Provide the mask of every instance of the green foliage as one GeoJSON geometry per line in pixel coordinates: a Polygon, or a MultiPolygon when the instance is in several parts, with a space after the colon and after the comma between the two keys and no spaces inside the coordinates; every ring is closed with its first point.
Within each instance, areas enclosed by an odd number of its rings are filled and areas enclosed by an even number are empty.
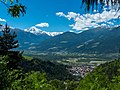
{"type": "Polygon", "coordinates": [[[7,68],[10,69],[16,69],[20,67],[19,64],[23,62],[24,60],[24,59],[21,54],[20,52],[14,51],[16,52],[12,51],[14,52],[9,52],[8,55],[3,56],[3,58],[2,59],[6,61],[7,61],[7,68]]]}
{"type": "Polygon", "coordinates": [[[73,89],[77,88],[78,84],[78,82],[67,80],[66,80],[65,84],[66,88],[64,89],[69,90],[75,90],[73,89]]]}
{"type": "Polygon", "coordinates": [[[7,8],[8,12],[12,17],[17,18],[21,16],[21,13],[23,17],[25,13],[26,15],[26,7],[19,2],[19,0],[0,0],[0,2],[4,4],[7,8]]]}
{"type": "Polygon", "coordinates": [[[5,89],[5,90],[10,88],[11,87],[11,83],[20,78],[21,78],[22,74],[21,70],[15,70],[17,69],[12,70],[14,69],[11,70],[10,68],[8,69],[7,65],[9,61],[8,59],[10,59],[6,56],[5,56],[1,58],[0,59],[0,88],[1,90],[5,89]]]}
{"type": "Polygon", "coordinates": [[[56,79],[49,81],[50,84],[59,90],[65,90],[65,86],[64,82],[56,79]]]}
{"type": "MultiPolygon", "coordinates": [[[[74,81],[66,80],[68,81],[61,81],[54,78],[64,79],[63,80],[67,79],[69,75],[67,71],[63,69],[67,69],[65,67],[65,66],[57,64],[52,63],[47,61],[48,62],[32,59],[34,60],[25,60],[24,58],[20,58],[20,61],[12,57],[9,54],[1,57],[0,58],[0,89],[3,90],[72,90],[77,87],[78,84],[74,81]],[[30,70],[26,71],[25,68],[30,68],[30,70]],[[21,66],[21,63],[23,66],[23,64],[28,67],[25,67],[21,66]],[[68,74],[68,76],[66,76],[67,74],[68,74]],[[45,73],[42,72],[44,71],[45,73]],[[49,79],[50,81],[47,80],[49,79]],[[57,76],[58,74],[58,78],[57,76]],[[63,73],[62,71],[63,70],[63,73]],[[51,80],[52,79],[54,80],[51,80]]],[[[19,56],[20,55],[16,56],[19,57],[19,56]]],[[[16,57],[14,54],[13,55],[16,57]]]]}
{"type": "Polygon", "coordinates": [[[56,90],[55,87],[54,87],[47,83],[46,76],[45,78],[45,73],[35,72],[31,72],[27,73],[23,76],[26,78],[18,80],[17,81],[12,83],[12,89],[15,90],[27,90],[25,89],[30,90],[56,90]]]}
{"type": "Polygon", "coordinates": [[[66,81],[62,81],[55,79],[48,82],[50,83],[50,84],[56,88],[58,89],[56,90],[74,90],[76,87],[77,89],[78,83],[79,82],[67,80],[66,81]]]}
{"type": "Polygon", "coordinates": [[[15,40],[15,39],[17,36],[15,32],[12,33],[14,34],[11,34],[10,29],[7,25],[7,23],[5,27],[2,31],[3,35],[1,36],[0,37],[0,55],[2,53],[6,53],[11,49],[19,47],[18,46],[18,40],[15,40]]]}
{"type": "Polygon", "coordinates": [[[74,90],[119,90],[120,86],[120,60],[117,60],[107,63],[101,65],[96,68],[95,69],[92,73],[88,74],[86,77],[81,80],[80,79],[79,86],[74,90]]]}
{"type": "MultiPolygon", "coordinates": [[[[46,74],[45,73],[41,73],[38,71],[35,72],[33,71],[27,73],[23,72],[22,68],[18,68],[19,66],[18,64],[16,68],[10,68],[8,67],[8,63],[11,63],[8,61],[10,61],[14,60],[7,55],[6,56],[0,57],[0,90],[58,90],[55,87],[49,84],[46,78],[46,74]]],[[[20,61],[17,62],[20,63],[20,61]]],[[[12,64],[13,66],[15,65],[13,64],[12,64]]]]}
{"type": "Polygon", "coordinates": [[[47,79],[50,80],[54,79],[65,80],[70,79],[71,80],[75,78],[70,74],[66,68],[67,66],[57,63],[55,63],[48,61],[43,61],[39,59],[31,59],[33,60],[28,60],[21,63],[20,65],[23,69],[24,72],[35,71],[46,72],[47,76],[48,76],[47,79]]]}
{"type": "Polygon", "coordinates": [[[22,4],[16,4],[14,5],[9,7],[8,12],[12,17],[20,17],[20,13],[21,15],[22,13],[23,17],[26,12],[26,9],[25,11],[26,7],[21,5],[22,4]]]}

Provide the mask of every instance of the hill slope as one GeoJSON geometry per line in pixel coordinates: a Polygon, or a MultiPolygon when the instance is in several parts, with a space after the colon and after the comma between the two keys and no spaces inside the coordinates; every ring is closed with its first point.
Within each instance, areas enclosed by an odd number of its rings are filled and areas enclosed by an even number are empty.
{"type": "Polygon", "coordinates": [[[101,65],[94,69],[94,71],[89,74],[79,82],[79,85],[77,89],[74,90],[119,90],[120,88],[120,60],[116,60],[108,63],[106,63],[101,65]]]}
{"type": "MultiPolygon", "coordinates": [[[[50,38],[51,37],[46,34],[42,34],[36,35],[29,32],[26,32],[20,29],[14,28],[16,29],[11,29],[11,32],[14,32],[15,31],[17,35],[17,36],[16,40],[17,39],[19,43],[19,48],[18,49],[22,50],[29,49],[34,47],[34,45],[36,45],[45,40],[46,39],[50,38]]],[[[0,36],[2,33],[3,32],[0,32],[0,36]]]]}
{"type": "Polygon", "coordinates": [[[48,39],[42,42],[37,46],[36,47],[34,50],[36,50],[44,52],[44,51],[47,52],[59,52],[63,51],[70,52],[89,53],[114,53],[119,51],[120,45],[120,27],[115,27],[117,28],[99,28],[88,30],[78,34],[71,32],[67,32],[62,34],[48,39]]]}
{"type": "Polygon", "coordinates": [[[66,68],[68,67],[62,64],[56,63],[55,63],[48,61],[43,61],[39,59],[33,59],[29,61],[28,60],[21,63],[20,65],[23,69],[24,72],[36,71],[45,72],[47,75],[49,80],[56,79],[63,80],[67,80],[67,79],[71,80],[75,79],[73,75],[69,73],[69,72],[66,68]]]}

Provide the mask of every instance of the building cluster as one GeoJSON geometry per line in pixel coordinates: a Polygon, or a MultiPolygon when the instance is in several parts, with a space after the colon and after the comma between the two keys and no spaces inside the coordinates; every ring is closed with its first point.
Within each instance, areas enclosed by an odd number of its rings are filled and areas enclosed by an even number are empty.
{"type": "Polygon", "coordinates": [[[81,65],[79,66],[73,66],[70,68],[68,68],[69,71],[72,75],[77,76],[84,77],[87,73],[92,72],[95,67],[96,66],[90,65],[81,65]]]}

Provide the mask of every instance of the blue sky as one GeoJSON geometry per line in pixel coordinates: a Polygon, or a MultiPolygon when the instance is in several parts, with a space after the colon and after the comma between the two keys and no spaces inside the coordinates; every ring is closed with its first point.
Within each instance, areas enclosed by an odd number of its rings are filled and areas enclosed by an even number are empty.
{"type": "MultiPolygon", "coordinates": [[[[103,13],[99,14],[98,12],[93,12],[96,14],[85,14],[84,10],[81,10],[80,5],[81,7],[81,0],[21,0],[24,5],[26,5],[27,9],[27,12],[25,16],[23,17],[17,18],[13,18],[8,15],[5,6],[2,4],[0,4],[1,8],[0,7],[0,12],[4,12],[2,13],[0,13],[1,23],[5,23],[4,20],[5,19],[10,26],[18,28],[23,29],[29,28],[36,25],[36,26],[42,30],[48,31],[51,32],[55,31],[57,32],[73,30],[87,30],[88,28],[92,28],[102,26],[111,26],[118,25],[120,24],[120,20],[118,18],[116,19],[117,16],[112,16],[116,13],[114,11],[108,12],[104,10],[103,13]],[[110,16],[103,16],[105,15],[109,15],[110,13],[110,16]],[[99,19],[99,20],[97,19],[98,17],[99,19]]],[[[116,14],[120,14],[119,12],[116,14]]]]}

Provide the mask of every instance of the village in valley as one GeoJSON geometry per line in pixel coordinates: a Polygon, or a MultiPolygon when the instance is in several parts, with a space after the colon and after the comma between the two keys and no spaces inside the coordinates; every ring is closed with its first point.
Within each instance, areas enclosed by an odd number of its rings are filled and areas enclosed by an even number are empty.
{"type": "Polygon", "coordinates": [[[84,77],[89,73],[93,71],[95,67],[100,66],[98,65],[103,64],[107,62],[108,61],[96,61],[82,62],[78,62],[78,60],[61,60],[63,61],[59,61],[57,62],[64,64],[65,65],[69,65],[71,66],[67,68],[69,72],[73,75],[77,77],[83,78],[84,77]]]}
{"type": "Polygon", "coordinates": [[[56,62],[61,64],[69,66],[67,68],[67,69],[71,74],[77,77],[83,78],[84,77],[88,74],[88,73],[93,71],[95,67],[100,66],[98,65],[103,64],[112,60],[113,59],[109,59],[107,58],[111,58],[111,56],[114,58],[118,58],[119,55],[117,54],[119,53],[113,54],[112,53],[105,56],[104,54],[99,55],[97,54],[88,54],[70,53],[64,52],[60,53],[62,52],[46,53],[36,52],[32,51],[31,53],[30,51],[28,52],[29,51],[25,52],[25,55],[31,55],[35,58],[38,58],[43,60],[48,61],[56,62]]]}

